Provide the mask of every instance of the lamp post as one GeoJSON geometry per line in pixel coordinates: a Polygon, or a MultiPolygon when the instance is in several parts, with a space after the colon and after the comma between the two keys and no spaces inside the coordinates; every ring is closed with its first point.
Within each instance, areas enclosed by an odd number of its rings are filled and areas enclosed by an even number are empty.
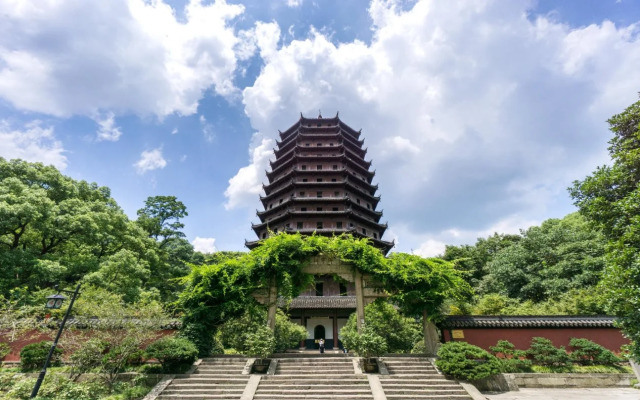
{"type": "MultiPolygon", "coordinates": [[[[51,347],[44,365],[33,388],[30,398],[34,398],[37,397],[38,392],[43,381],[49,364],[65,325],[71,310],[80,290],[81,284],[78,284],[74,292],[65,290],[61,290],[62,292],[73,293],[72,297],[54,341],[51,347]]],[[[47,297],[47,302],[44,306],[49,309],[60,309],[66,297],[59,293],[47,297]]]]}

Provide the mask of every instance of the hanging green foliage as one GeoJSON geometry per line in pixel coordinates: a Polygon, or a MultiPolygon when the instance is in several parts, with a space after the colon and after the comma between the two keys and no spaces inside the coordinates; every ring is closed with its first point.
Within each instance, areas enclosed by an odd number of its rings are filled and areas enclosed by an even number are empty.
{"type": "Polygon", "coordinates": [[[207,355],[213,345],[213,336],[220,325],[229,320],[238,317],[250,306],[256,302],[251,295],[259,290],[264,291],[273,285],[277,286],[279,298],[287,301],[297,296],[313,282],[313,276],[304,272],[304,268],[313,256],[321,254],[335,257],[361,271],[368,274],[386,290],[393,294],[395,300],[410,314],[419,314],[426,309],[429,319],[435,319],[440,313],[441,306],[445,299],[458,297],[470,289],[452,263],[437,259],[425,259],[418,256],[398,253],[385,258],[380,250],[370,245],[366,239],[357,239],[349,235],[334,237],[280,233],[262,241],[260,246],[245,254],[234,258],[222,258],[212,265],[193,266],[191,274],[181,279],[185,289],[178,302],[184,313],[183,322],[183,334],[197,345],[201,355],[207,355]]]}

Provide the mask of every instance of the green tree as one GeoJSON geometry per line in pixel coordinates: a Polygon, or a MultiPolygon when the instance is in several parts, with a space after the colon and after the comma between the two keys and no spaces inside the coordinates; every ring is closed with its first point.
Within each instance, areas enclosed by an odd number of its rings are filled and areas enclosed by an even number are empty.
{"type": "MultiPolygon", "coordinates": [[[[404,316],[394,307],[390,304],[384,301],[379,300],[370,304],[365,307],[365,326],[374,334],[381,337],[386,344],[386,351],[393,353],[409,353],[415,343],[421,336],[420,327],[414,318],[409,318],[404,316]]],[[[357,337],[356,316],[354,312],[350,317],[345,325],[341,330],[341,335],[346,342],[348,348],[353,348],[353,343],[357,342],[357,337]],[[350,341],[349,343],[350,338],[356,338],[350,341]]]]}
{"type": "Polygon", "coordinates": [[[640,361],[640,197],[640,100],[630,106],[623,112],[607,120],[614,135],[610,141],[609,152],[614,165],[599,167],[582,181],[576,181],[570,191],[572,197],[583,215],[604,233],[608,241],[607,250],[607,266],[602,287],[609,300],[609,309],[619,317],[619,322],[624,332],[632,341],[632,357],[640,361]]]}
{"type": "MultiPolygon", "coordinates": [[[[124,250],[130,251],[139,262],[145,265],[156,275],[160,275],[165,268],[159,256],[158,246],[145,232],[129,219],[110,196],[110,189],[83,181],[77,181],[63,175],[55,167],[18,160],[6,161],[0,157],[0,294],[7,295],[12,288],[25,286],[31,290],[50,287],[56,284],[74,283],[86,275],[98,271],[110,257],[124,250]]],[[[146,286],[150,283],[144,279],[141,284],[146,286]]]]}
{"type": "Polygon", "coordinates": [[[186,206],[174,196],[151,196],[145,202],[145,207],[137,211],[138,218],[137,222],[151,237],[160,242],[160,246],[163,247],[173,239],[185,237],[185,234],[180,230],[184,228],[184,224],[180,222],[180,219],[188,215],[186,206]]]}
{"type": "Polygon", "coordinates": [[[487,274],[486,265],[494,259],[492,258],[502,250],[516,243],[521,239],[521,235],[503,234],[494,233],[494,235],[486,238],[478,238],[475,245],[465,245],[457,246],[447,245],[441,259],[454,262],[458,270],[465,272],[465,277],[471,286],[477,288],[482,279],[487,274]]]}
{"type": "Polygon", "coordinates": [[[512,298],[537,302],[558,297],[569,290],[593,287],[599,282],[604,265],[604,237],[597,231],[593,230],[579,214],[571,214],[560,220],[556,219],[545,220],[540,226],[532,227],[522,232],[522,239],[516,243],[499,251],[487,265],[487,274],[483,279],[481,291],[485,293],[499,293],[512,298]]]}

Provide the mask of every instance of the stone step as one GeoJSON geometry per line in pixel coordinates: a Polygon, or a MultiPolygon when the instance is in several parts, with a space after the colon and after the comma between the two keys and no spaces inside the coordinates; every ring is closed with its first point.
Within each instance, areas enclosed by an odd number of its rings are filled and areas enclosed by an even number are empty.
{"type": "Polygon", "coordinates": [[[237,383],[246,382],[250,379],[245,375],[234,375],[231,377],[220,377],[220,375],[206,376],[197,374],[193,374],[188,378],[178,378],[174,379],[172,383],[196,382],[211,383],[237,383]]]}
{"type": "MultiPolygon", "coordinates": [[[[259,386],[260,389],[269,389],[269,390],[278,388],[304,390],[302,389],[317,390],[332,390],[336,388],[336,385],[332,384],[320,383],[316,384],[306,383],[287,383],[283,384],[279,383],[265,383],[261,382],[259,386]]],[[[338,386],[348,388],[369,388],[368,381],[364,381],[360,383],[350,384],[342,384],[338,386]]]]}
{"type": "Polygon", "coordinates": [[[300,399],[309,400],[321,400],[350,399],[373,399],[373,394],[349,394],[345,395],[341,394],[316,394],[312,393],[296,394],[281,394],[273,395],[269,394],[263,395],[256,393],[253,398],[255,400],[268,400],[291,399],[302,400],[300,399]]]}
{"type": "Polygon", "coordinates": [[[276,370],[276,374],[288,375],[292,374],[296,374],[300,375],[303,374],[324,375],[340,373],[345,374],[354,374],[353,366],[349,369],[326,369],[322,368],[310,369],[290,368],[292,369],[284,368],[279,368],[276,370]]]}
{"type": "Polygon", "coordinates": [[[188,389],[174,390],[169,387],[162,393],[168,395],[173,394],[200,395],[219,394],[223,394],[240,395],[244,392],[244,388],[238,389],[221,389],[223,388],[217,389],[188,389]]]}
{"type": "Polygon", "coordinates": [[[191,382],[187,383],[182,383],[176,384],[172,383],[166,388],[173,390],[179,390],[183,389],[187,390],[202,389],[206,390],[225,389],[241,389],[243,390],[246,386],[247,382],[231,383],[212,384],[208,383],[196,383],[191,382]]]}
{"type": "Polygon", "coordinates": [[[320,377],[312,377],[308,374],[297,374],[295,375],[268,375],[262,377],[262,381],[286,381],[309,382],[316,382],[320,381],[327,382],[339,382],[343,383],[347,381],[367,381],[366,376],[348,375],[340,375],[330,376],[324,375],[320,377]]]}
{"type": "Polygon", "coordinates": [[[162,394],[157,397],[158,400],[167,400],[174,399],[179,400],[183,399],[196,400],[201,400],[216,399],[229,400],[240,399],[242,395],[216,394],[208,394],[204,395],[200,394],[172,394],[166,395],[162,394]]]}
{"type": "Polygon", "coordinates": [[[468,394],[460,395],[434,395],[426,394],[424,395],[388,395],[385,397],[389,400],[412,400],[416,399],[433,400],[473,400],[468,394]]]}

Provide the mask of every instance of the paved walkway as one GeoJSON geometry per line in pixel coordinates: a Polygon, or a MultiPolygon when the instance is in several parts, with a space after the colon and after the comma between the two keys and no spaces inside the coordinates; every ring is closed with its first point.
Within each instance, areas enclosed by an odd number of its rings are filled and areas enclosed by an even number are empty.
{"type": "Polygon", "coordinates": [[[492,400],[640,400],[640,390],[631,388],[594,388],[572,389],[543,389],[521,388],[520,391],[508,392],[500,394],[490,395],[485,394],[486,398],[492,400]]]}

